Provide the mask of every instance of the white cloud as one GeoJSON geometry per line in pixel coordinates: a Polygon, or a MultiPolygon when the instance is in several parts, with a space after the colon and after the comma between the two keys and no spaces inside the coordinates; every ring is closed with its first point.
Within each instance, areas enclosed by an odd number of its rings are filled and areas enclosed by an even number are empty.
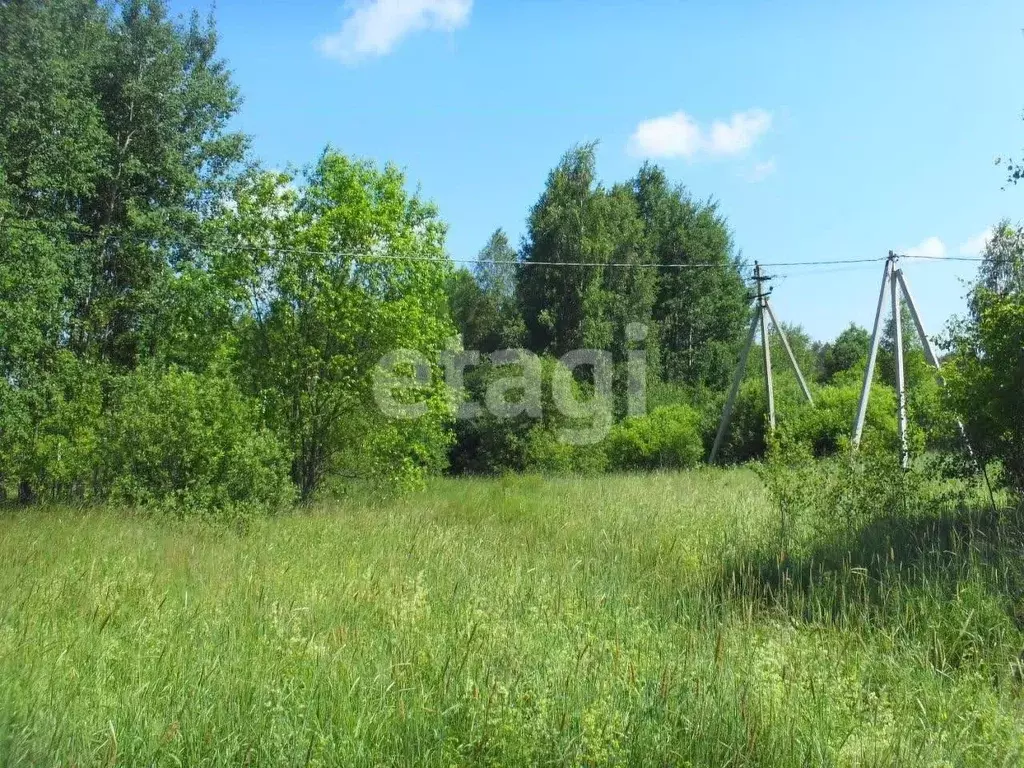
{"type": "Polygon", "coordinates": [[[693,159],[701,154],[720,157],[740,155],[749,150],[771,126],[772,120],[771,114],[759,108],[733,114],[728,120],[714,120],[709,129],[702,128],[693,117],[682,111],[669,115],[641,121],[629,140],[627,149],[633,156],[693,159]]]}
{"type": "Polygon", "coordinates": [[[340,30],[317,40],[317,47],[322,54],[349,64],[391,52],[400,41],[411,33],[422,30],[452,31],[467,25],[474,0],[348,0],[345,7],[350,11],[340,30]]]}
{"type": "Polygon", "coordinates": [[[931,258],[938,259],[943,258],[947,255],[946,247],[942,240],[937,237],[932,236],[927,238],[916,246],[904,250],[903,254],[910,257],[931,258]]]}
{"type": "Polygon", "coordinates": [[[981,255],[985,250],[988,243],[992,238],[994,233],[993,229],[989,228],[968,239],[958,247],[960,255],[973,257],[981,255]]]}
{"type": "Polygon", "coordinates": [[[701,150],[704,144],[704,140],[701,129],[689,115],[681,111],[671,115],[647,120],[640,123],[629,140],[629,152],[634,155],[661,157],[682,157],[691,158],[701,150]]]}
{"type": "Polygon", "coordinates": [[[776,160],[772,159],[764,162],[757,162],[746,175],[746,179],[752,183],[757,183],[762,181],[774,174],[777,169],[776,160]]]}
{"type": "Polygon", "coordinates": [[[770,128],[772,120],[771,115],[764,110],[755,109],[734,114],[728,123],[717,120],[712,124],[708,145],[709,152],[718,155],[736,155],[745,152],[770,128]]]}

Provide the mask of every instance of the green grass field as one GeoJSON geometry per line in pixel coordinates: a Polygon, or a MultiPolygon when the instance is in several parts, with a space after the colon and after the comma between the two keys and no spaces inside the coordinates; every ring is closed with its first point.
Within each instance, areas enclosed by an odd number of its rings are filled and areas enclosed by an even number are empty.
{"type": "Polygon", "coordinates": [[[0,765],[708,765],[1020,765],[1024,759],[1024,710],[1019,666],[1022,602],[1014,597],[1021,560],[1002,553],[980,532],[946,521],[899,541],[867,536],[844,558],[833,551],[782,564],[774,538],[779,524],[754,473],[746,470],[706,470],[683,474],[597,478],[444,480],[413,496],[385,503],[349,502],[254,524],[244,535],[226,528],[117,514],[50,509],[0,512],[0,765]]]}

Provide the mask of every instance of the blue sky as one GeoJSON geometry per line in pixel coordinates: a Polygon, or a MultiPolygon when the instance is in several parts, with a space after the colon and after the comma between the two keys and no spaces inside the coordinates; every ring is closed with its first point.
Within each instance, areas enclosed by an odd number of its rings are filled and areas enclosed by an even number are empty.
{"type": "MultiPolygon", "coordinates": [[[[1024,219],[1024,188],[1002,189],[1004,177],[994,157],[1020,154],[1024,144],[1024,5],[1010,0],[864,0],[702,3],[662,0],[361,0],[355,3],[218,0],[215,11],[224,54],[246,99],[237,125],[253,136],[255,154],[268,167],[307,164],[328,143],[347,153],[400,164],[450,224],[448,250],[457,259],[473,258],[496,227],[503,227],[517,241],[548,172],[567,148],[581,141],[600,140],[599,170],[606,183],[628,179],[647,156],[660,163],[697,198],[716,197],[746,258],[767,262],[884,257],[890,248],[951,256],[975,252],[985,230],[1001,218],[1024,219]]],[[[815,338],[832,338],[850,322],[870,324],[881,275],[880,266],[778,268],[773,302],[781,319],[803,325],[815,338]]],[[[947,260],[905,262],[905,271],[932,334],[962,307],[963,279],[972,276],[975,265],[947,260]]],[[[210,9],[202,0],[174,0],[174,10],[210,9]]]]}

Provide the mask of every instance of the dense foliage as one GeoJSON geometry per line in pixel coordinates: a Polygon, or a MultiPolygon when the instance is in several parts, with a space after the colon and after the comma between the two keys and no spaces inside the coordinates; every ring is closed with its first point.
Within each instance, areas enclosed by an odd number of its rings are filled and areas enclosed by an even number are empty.
{"type": "MultiPolygon", "coordinates": [[[[0,421],[0,452],[5,480],[16,482],[23,500],[40,494],[81,495],[108,488],[97,479],[116,471],[99,459],[109,424],[137,367],[191,356],[187,338],[201,329],[181,327],[190,310],[190,287],[207,265],[200,244],[208,223],[244,158],[246,139],[225,129],[240,101],[223,63],[215,57],[216,35],[210,25],[169,21],[162,3],[126,2],[109,6],[83,0],[0,4],[0,286],[0,378],[5,406],[0,421]]],[[[210,359],[187,360],[198,373],[210,359]]]]}
{"type": "Polygon", "coordinates": [[[954,407],[964,421],[972,447],[982,461],[998,461],[1001,465],[1003,483],[1019,493],[1024,493],[1024,233],[1002,221],[987,247],[977,283],[971,293],[969,316],[953,324],[951,337],[952,353],[948,381],[954,407]]]}
{"type": "MultiPolygon", "coordinates": [[[[241,103],[209,22],[172,20],[162,0],[28,0],[0,6],[0,495],[35,499],[118,500],[131,505],[227,514],[278,509],[294,498],[310,500],[330,482],[371,481],[400,488],[431,473],[586,472],[689,467],[708,455],[751,311],[745,266],[715,201],[697,201],[659,167],[645,163],[631,179],[607,185],[596,176],[596,144],[573,147],[552,169],[527,216],[525,234],[516,246],[500,228],[486,242],[473,269],[455,269],[445,250],[445,223],[393,165],[380,166],[328,149],[302,173],[265,172],[247,155],[248,138],[227,128],[241,103]]],[[[905,317],[904,345],[914,452],[949,449],[959,441],[949,402],[963,416],[980,459],[1000,462],[1007,486],[1021,490],[1021,235],[1004,226],[991,244],[968,318],[954,330],[950,402],[905,317]]],[[[784,326],[785,333],[816,400],[808,405],[775,330],[770,338],[781,435],[820,457],[841,452],[846,444],[869,346],[868,331],[852,325],[831,342],[817,345],[800,327],[784,326]]],[[[770,444],[761,350],[754,349],[720,456],[729,463],[761,459],[770,444]]],[[[881,346],[865,441],[893,445],[894,333],[890,318],[881,346]]]]}
{"type": "Polygon", "coordinates": [[[0,490],[16,487],[21,498],[115,499],[148,506],[220,512],[278,508],[297,493],[308,500],[331,471],[400,480],[439,469],[445,462],[449,396],[438,374],[423,388],[427,416],[416,420],[387,419],[372,403],[377,362],[392,350],[411,349],[436,365],[454,333],[445,288],[451,269],[443,248],[445,227],[432,206],[407,193],[403,174],[327,151],[300,181],[247,166],[245,137],[225,129],[240,102],[225,65],[216,56],[216,36],[210,24],[170,20],[163,2],[126,1],[105,6],[90,0],[0,3],[0,405],[0,490]]]}
{"type": "Polygon", "coordinates": [[[287,445],[292,458],[292,476],[304,499],[310,497],[331,470],[396,475],[422,468],[437,469],[437,454],[446,448],[447,393],[437,369],[420,395],[429,403],[422,419],[394,420],[373,404],[376,364],[395,350],[416,351],[439,365],[439,352],[455,332],[449,317],[445,287],[451,268],[443,253],[444,228],[433,207],[406,193],[404,176],[392,165],[382,170],[328,150],[295,190],[289,176],[270,174],[250,179],[237,190],[235,210],[225,214],[226,244],[260,242],[259,246],[245,249],[244,258],[234,260],[226,280],[243,289],[238,337],[244,382],[266,405],[268,420],[287,445]]]}
{"type": "Polygon", "coordinates": [[[232,378],[214,373],[201,375],[172,368],[164,373],[141,369],[116,380],[117,387],[98,450],[96,471],[103,479],[101,490],[126,504],[153,506],[194,513],[237,516],[276,510],[290,503],[294,493],[288,477],[288,457],[273,433],[261,425],[253,401],[243,395],[232,378]]]}
{"type": "Polygon", "coordinates": [[[704,458],[704,450],[699,427],[699,415],[694,409],[684,405],[653,409],[648,415],[628,418],[619,424],[610,434],[608,440],[608,453],[612,467],[622,470],[642,470],[662,468],[682,469],[694,466],[704,458]]]}

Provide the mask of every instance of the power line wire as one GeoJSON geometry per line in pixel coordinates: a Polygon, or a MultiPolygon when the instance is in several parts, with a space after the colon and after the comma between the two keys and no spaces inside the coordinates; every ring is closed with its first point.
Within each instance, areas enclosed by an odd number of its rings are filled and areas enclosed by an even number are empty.
{"type": "MultiPolygon", "coordinates": [[[[746,265],[729,262],[704,262],[682,263],[524,260],[463,259],[446,256],[423,256],[403,254],[376,253],[369,249],[312,249],[245,243],[225,243],[211,246],[198,245],[196,248],[232,252],[273,252],[297,255],[346,257],[381,261],[413,262],[470,265],[525,267],[597,267],[676,270],[685,269],[725,269],[741,271],[746,265]]],[[[775,268],[790,268],[879,264],[886,261],[888,256],[847,259],[825,259],[806,261],[761,262],[762,267],[775,268]]],[[[934,262],[948,261],[978,263],[985,261],[984,257],[953,256],[941,257],[918,255],[898,254],[898,258],[934,262]]],[[[22,222],[11,221],[2,223],[2,227],[45,234],[22,222]]],[[[135,243],[145,245],[153,242],[153,238],[138,237],[135,243]]],[[[101,236],[93,234],[88,238],[100,241],[101,236]]]]}

